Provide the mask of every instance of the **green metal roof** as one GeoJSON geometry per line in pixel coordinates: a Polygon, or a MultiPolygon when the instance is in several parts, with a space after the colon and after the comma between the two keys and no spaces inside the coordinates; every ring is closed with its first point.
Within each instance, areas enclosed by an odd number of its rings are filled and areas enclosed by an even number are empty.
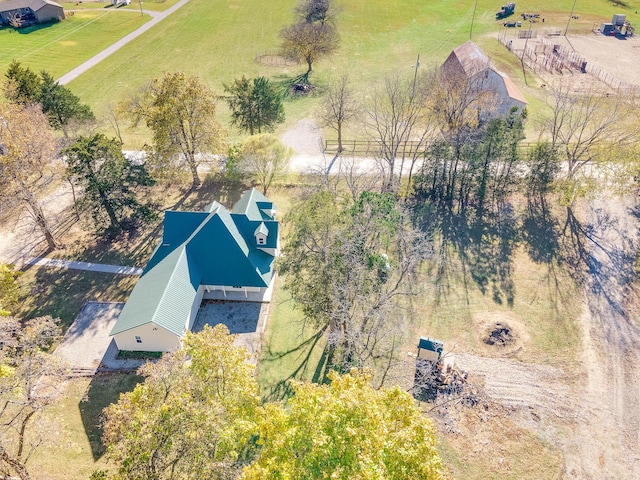
{"type": "Polygon", "coordinates": [[[111,332],[112,335],[152,322],[180,336],[184,333],[188,319],[200,285],[213,285],[267,287],[272,279],[273,256],[257,248],[254,232],[263,227],[269,231],[267,244],[260,247],[277,248],[278,223],[267,216],[264,224],[261,218],[253,221],[247,217],[257,215],[262,216],[256,202],[267,198],[254,189],[246,192],[236,205],[241,204],[242,208],[234,215],[216,201],[203,212],[165,211],[164,230],[161,242],[150,259],[111,332]]]}
{"type": "Polygon", "coordinates": [[[270,216],[266,211],[275,210],[272,202],[255,188],[249,190],[244,192],[240,200],[233,205],[231,212],[233,214],[241,214],[245,216],[250,220],[254,221],[265,220],[274,220],[273,216],[270,216]]]}

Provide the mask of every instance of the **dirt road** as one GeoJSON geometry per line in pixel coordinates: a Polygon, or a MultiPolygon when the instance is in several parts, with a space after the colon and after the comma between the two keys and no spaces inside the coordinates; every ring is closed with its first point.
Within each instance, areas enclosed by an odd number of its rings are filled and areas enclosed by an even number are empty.
{"type": "Polygon", "coordinates": [[[573,269],[574,277],[584,286],[584,307],[579,319],[582,336],[582,345],[577,372],[538,364],[527,364],[506,358],[489,358],[459,353],[455,360],[463,370],[481,378],[486,396],[509,409],[509,416],[520,426],[532,431],[559,450],[564,458],[564,478],[585,480],[596,479],[634,480],[640,477],[640,321],[636,271],[636,256],[639,244],[640,211],[634,196],[609,198],[603,197],[592,200],[566,225],[575,252],[566,254],[565,267],[573,269]]]}
{"type": "Polygon", "coordinates": [[[567,453],[567,469],[572,478],[626,478],[631,479],[640,477],[640,333],[637,297],[632,283],[635,279],[635,256],[638,246],[638,211],[635,205],[615,199],[600,198],[591,202],[585,213],[588,226],[589,248],[584,262],[586,279],[586,302],[580,319],[583,332],[582,364],[585,372],[585,377],[578,392],[588,422],[581,423],[575,438],[575,449],[570,448],[567,453]]]}

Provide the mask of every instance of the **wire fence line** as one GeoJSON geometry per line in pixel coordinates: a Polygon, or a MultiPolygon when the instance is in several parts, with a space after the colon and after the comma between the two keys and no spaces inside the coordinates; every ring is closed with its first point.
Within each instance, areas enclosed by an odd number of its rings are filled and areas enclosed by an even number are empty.
{"type": "Polygon", "coordinates": [[[498,38],[499,42],[509,49],[521,59],[529,69],[542,77],[546,73],[578,73],[588,74],[615,90],[624,95],[640,95],[640,87],[620,80],[610,73],[591,62],[587,61],[584,57],[562,45],[554,43],[543,37],[539,37],[531,44],[525,44],[525,48],[516,50],[512,48],[512,43],[503,38],[498,38]]]}

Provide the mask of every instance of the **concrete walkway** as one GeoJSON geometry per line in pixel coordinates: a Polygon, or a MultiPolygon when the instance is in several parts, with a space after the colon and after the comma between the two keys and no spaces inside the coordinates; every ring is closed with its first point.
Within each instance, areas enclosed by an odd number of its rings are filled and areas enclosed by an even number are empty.
{"type": "Polygon", "coordinates": [[[97,272],[106,273],[128,275],[141,275],[143,270],[142,268],[113,265],[85,262],[46,258],[41,257],[37,257],[27,260],[26,265],[53,267],[97,272]]]}
{"type": "Polygon", "coordinates": [[[59,84],[64,85],[70,82],[124,46],[131,41],[139,36],[186,4],[190,0],[182,0],[177,3],[165,11],[154,16],[151,20],[102,51],[58,79],[59,84]]]}

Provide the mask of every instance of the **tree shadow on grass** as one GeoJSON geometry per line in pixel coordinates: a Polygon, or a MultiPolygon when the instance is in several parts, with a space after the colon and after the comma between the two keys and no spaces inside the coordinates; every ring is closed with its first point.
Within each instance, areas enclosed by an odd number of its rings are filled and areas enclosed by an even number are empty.
{"type": "Polygon", "coordinates": [[[22,279],[27,281],[21,292],[21,308],[18,314],[23,318],[33,318],[46,315],[50,315],[55,318],[60,318],[62,327],[65,331],[72,324],[85,302],[89,300],[104,301],[125,301],[136,282],[137,277],[125,275],[115,275],[106,273],[45,267],[33,267],[28,274],[34,276],[30,282],[24,275],[22,279]]]}
{"type": "Polygon", "coordinates": [[[441,237],[440,256],[436,274],[436,291],[438,295],[446,291],[449,277],[454,273],[449,270],[456,267],[451,261],[450,253],[454,252],[460,263],[465,291],[467,291],[471,280],[484,295],[490,294],[495,303],[513,306],[515,291],[512,277],[513,269],[513,256],[520,239],[518,228],[518,221],[513,208],[508,202],[494,212],[485,210],[465,211],[458,213],[449,210],[439,211],[433,221],[441,237]]]}
{"type": "Polygon", "coordinates": [[[94,461],[96,461],[104,455],[106,448],[102,441],[103,430],[102,426],[103,420],[103,410],[111,404],[117,402],[121,393],[132,391],[138,383],[142,382],[144,378],[133,373],[112,373],[95,375],[92,379],[83,398],[78,405],[85,432],[89,441],[94,461]]]}
{"type": "Polygon", "coordinates": [[[280,401],[289,398],[292,394],[291,381],[298,379],[307,374],[313,368],[312,382],[318,382],[324,379],[324,370],[327,358],[327,351],[325,347],[319,361],[314,367],[311,360],[319,341],[323,338],[326,329],[323,328],[296,346],[288,350],[274,353],[268,345],[263,355],[261,361],[262,365],[272,362],[278,362],[291,356],[297,356],[293,364],[293,370],[288,374],[286,378],[279,380],[275,385],[271,385],[267,393],[263,394],[263,401],[280,401]]]}

